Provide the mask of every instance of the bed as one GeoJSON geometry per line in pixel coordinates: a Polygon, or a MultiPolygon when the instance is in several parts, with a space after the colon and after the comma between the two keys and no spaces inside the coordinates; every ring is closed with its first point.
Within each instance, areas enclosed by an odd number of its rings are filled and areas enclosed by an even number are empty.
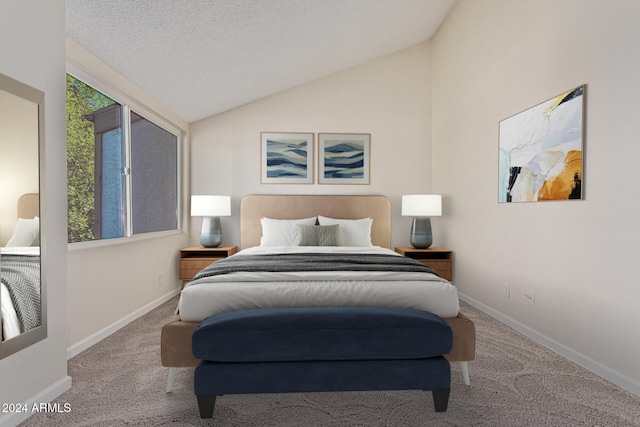
{"type": "Polygon", "coordinates": [[[4,246],[0,248],[0,317],[2,341],[7,340],[29,331],[41,325],[40,284],[39,218],[39,195],[35,193],[29,193],[21,196],[18,201],[18,221],[13,234],[4,246]]]}
{"type": "MultiPolygon", "coordinates": [[[[283,220],[323,218],[329,227],[332,219],[355,220],[370,218],[370,246],[364,247],[351,246],[340,249],[355,253],[383,254],[404,259],[390,249],[391,209],[389,201],[385,196],[359,196],[251,195],[243,198],[240,210],[241,239],[240,246],[242,250],[231,258],[263,254],[266,249],[261,243],[263,239],[263,218],[283,220]]],[[[216,313],[231,310],[254,308],[282,307],[282,301],[270,304],[267,292],[259,302],[251,301],[251,295],[242,302],[234,301],[237,295],[249,290],[253,282],[245,278],[232,282],[215,274],[212,278],[202,276],[187,284],[181,295],[178,312],[163,328],[161,335],[161,352],[162,364],[170,369],[167,391],[171,390],[175,367],[196,367],[200,361],[193,356],[191,348],[193,332],[203,319],[216,313]],[[225,288],[235,290],[222,298],[225,288]],[[208,289],[213,292],[207,297],[208,289]]],[[[475,351],[475,331],[472,321],[459,311],[456,289],[450,283],[433,275],[430,279],[444,296],[441,303],[412,307],[434,312],[444,319],[453,332],[453,347],[445,357],[450,362],[461,362],[465,384],[469,383],[467,362],[474,359],[475,351]]],[[[362,272],[349,272],[341,278],[356,286],[363,285],[363,289],[377,287],[371,300],[366,300],[368,292],[356,289],[356,300],[345,300],[335,292],[340,283],[330,278],[314,277],[315,283],[322,282],[327,286],[305,300],[302,296],[308,291],[300,288],[287,295],[288,307],[307,307],[330,304],[337,305],[358,305],[357,298],[364,305],[388,305],[383,300],[390,296],[384,292],[390,286],[398,286],[391,276],[397,276],[401,273],[378,272],[378,277],[364,281],[354,279],[362,272]],[[315,305],[308,303],[323,295],[326,299],[316,301],[315,305]]],[[[287,251],[295,256],[307,250],[283,246],[280,250],[287,251]]],[[[405,299],[395,303],[400,306],[406,306],[408,293],[403,292],[405,299]]],[[[309,278],[305,276],[304,280],[288,280],[296,287],[309,278]]],[[[275,272],[270,280],[278,282],[278,275],[292,272],[275,272]]],[[[320,252],[331,251],[318,246],[320,252]]],[[[307,273],[293,272],[293,276],[307,273]]]]}

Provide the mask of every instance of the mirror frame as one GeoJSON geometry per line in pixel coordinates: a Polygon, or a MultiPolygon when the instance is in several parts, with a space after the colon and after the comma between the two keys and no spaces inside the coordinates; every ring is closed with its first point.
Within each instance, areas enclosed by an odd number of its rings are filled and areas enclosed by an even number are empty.
{"type": "Polygon", "coordinates": [[[6,341],[0,341],[0,359],[4,358],[20,351],[46,338],[47,336],[47,307],[45,275],[45,261],[46,257],[43,257],[43,247],[46,247],[43,237],[47,235],[43,231],[43,223],[47,222],[43,217],[43,200],[42,193],[44,189],[44,166],[42,160],[44,156],[44,136],[45,132],[44,125],[44,92],[34,88],[26,84],[0,73],[0,90],[7,92],[31,102],[37,105],[38,119],[38,155],[39,175],[38,179],[39,185],[40,235],[40,283],[41,325],[29,331],[23,333],[6,341]]]}

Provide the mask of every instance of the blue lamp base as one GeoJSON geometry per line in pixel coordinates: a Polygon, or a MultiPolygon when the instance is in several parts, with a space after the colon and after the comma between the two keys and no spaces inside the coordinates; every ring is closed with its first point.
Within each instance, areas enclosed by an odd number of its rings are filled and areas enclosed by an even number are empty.
{"type": "Polygon", "coordinates": [[[413,219],[410,236],[410,242],[413,247],[417,249],[427,249],[432,245],[433,239],[431,225],[429,217],[414,217],[413,219]]]}
{"type": "Polygon", "coordinates": [[[208,248],[217,247],[222,243],[222,237],[221,226],[219,217],[203,217],[201,230],[200,237],[200,241],[201,245],[208,248]]]}

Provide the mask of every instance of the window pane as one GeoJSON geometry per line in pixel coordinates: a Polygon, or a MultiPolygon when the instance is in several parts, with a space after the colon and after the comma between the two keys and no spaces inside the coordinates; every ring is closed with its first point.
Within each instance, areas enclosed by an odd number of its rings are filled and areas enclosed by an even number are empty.
{"type": "Polygon", "coordinates": [[[67,74],[67,97],[66,101],[67,121],[68,215],[68,242],[77,242],[116,237],[124,236],[124,182],[122,174],[124,163],[124,150],[122,126],[122,106],[103,94],[71,76],[67,74]]]}
{"type": "Polygon", "coordinates": [[[133,234],[177,229],[178,222],[177,215],[178,185],[177,181],[178,171],[178,160],[177,137],[135,113],[131,112],[131,161],[133,234]]]}
{"type": "Polygon", "coordinates": [[[116,129],[102,134],[102,148],[101,152],[102,168],[102,172],[99,177],[101,181],[101,189],[102,193],[100,196],[96,195],[96,204],[100,203],[101,207],[100,215],[101,225],[101,234],[100,238],[104,239],[108,238],[121,237],[125,235],[125,211],[124,188],[125,188],[123,171],[125,162],[124,158],[122,138],[122,133],[121,129],[116,129]]]}

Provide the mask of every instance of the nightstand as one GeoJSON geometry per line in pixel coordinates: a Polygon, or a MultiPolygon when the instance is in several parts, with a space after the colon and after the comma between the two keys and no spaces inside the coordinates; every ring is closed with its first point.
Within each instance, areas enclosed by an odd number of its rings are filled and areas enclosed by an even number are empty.
{"type": "Polygon", "coordinates": [[[419,249],[408,247],[396,247],[395,252],[417,260],[435,270],[443,278],[450,281],[452,280],[453,266],[453,251],[437,247],[433,247],[426,249],[419,249]]]}
{"type": "Polygon", "coordinates": [[[179,251],[179,262],[180,278],[182,282],[182,287],[196,275],[201,270],[215,261],[231,256],[237,252],[237,246],[223,246],[212,248],[207,248],[200,246],[185,247],[179,251]]]}

